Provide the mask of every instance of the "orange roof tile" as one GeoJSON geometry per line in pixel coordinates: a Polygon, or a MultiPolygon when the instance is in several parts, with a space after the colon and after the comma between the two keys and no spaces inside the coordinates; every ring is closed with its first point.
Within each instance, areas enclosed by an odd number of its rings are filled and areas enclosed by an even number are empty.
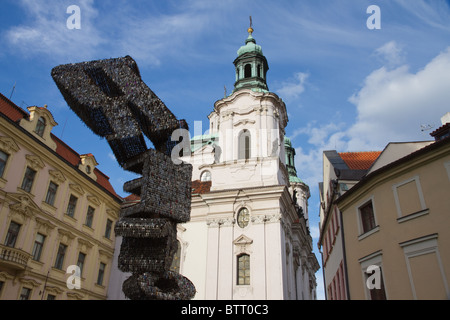
{"type": "Polygon", "coordinates": [[[368,152],[351,152],[339,153],[340,156],[351,170],[368,170],[379,156],[381,153],[381,151],[370,151],[368,152]]]}
{"type": "Polygon", "coordinates": [[[210,181],[205,181],[203,182],[199,180],[194,180],[196,181],[192,181],[192,194],[202,194],[209,193],[210,191],[211,186],[212,182],[210,181]]]}

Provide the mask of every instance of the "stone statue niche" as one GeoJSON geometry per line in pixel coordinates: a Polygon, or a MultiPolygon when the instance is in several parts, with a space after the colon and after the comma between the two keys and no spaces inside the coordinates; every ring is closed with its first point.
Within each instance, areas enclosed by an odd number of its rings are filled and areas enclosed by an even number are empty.
{"type": "Polygon", "coordinates": [[[172,142],[171,135],[175,129],[188,129],[186,121],[177,119],[165,105],[142,80],[137,64],[130,56],[125,57],[63,65],[53,68],[51,75],[69,106],[94,133],[106,139],[121,167],[129,171],[139,174],[140,178],[124,183],[124,191],[140,196],[141,201],[134,206],[123,208],[114,229],[116,234],[123,237],[118,262],[119,270],[133,273],[123,284],[122,288],[126,297],[133,300],[185,300],[192,299],[197,291],[191,281],[179,274],[169,270],[174,256],[177,250],[176,225],[190,220],[192,166],[186,163],[174,164],[171,158],[172,150],[178,142],[172,142]],[[153,144],[156,149],[148,149],[144,139],[144,134],[153,144]]]}

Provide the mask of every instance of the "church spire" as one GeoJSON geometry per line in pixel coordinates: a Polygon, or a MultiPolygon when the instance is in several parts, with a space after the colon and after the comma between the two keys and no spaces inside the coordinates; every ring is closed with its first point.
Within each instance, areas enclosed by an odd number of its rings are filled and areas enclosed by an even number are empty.
{"type": "Polygon", "coordinates": [[[235,91],[246,88],[256,91],[268,92],[268,87],[266,81],[266,74],[269,68],[267,61],[262,52],[261,46],[257,45],[253,35],[254,30],[253,27],[252,17],[250,15],[250,26],[247,30],[249,35],[245,42],[245,45],[240,48],[237,53],[238,55],[234,62],[236,69],[236,79],[234,92],[235,91]]]}

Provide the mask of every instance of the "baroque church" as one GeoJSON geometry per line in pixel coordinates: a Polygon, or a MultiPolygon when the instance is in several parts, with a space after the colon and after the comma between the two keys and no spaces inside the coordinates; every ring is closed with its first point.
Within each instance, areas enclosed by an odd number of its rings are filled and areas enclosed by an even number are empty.
{"type": "MultiPolygon", "coordinates": [[[[295,151],[285,133],[288,120],[286,105],[279,96],[269,90],[266,79],[269,68],[267,60],[253,36],[253,29],[249,28],[245,44],[238,50],[235,62],[236,81],[232,93],[215,103],[213,111],[209,115],[210,128],[207,135],[196,136],[191,139],[191,153],[181,158],[193,165],[192,184],[191,221],[178,225],[178,238],[179,248],[171,267],[193,281],[197,291],[195,300],[305,300],[316,299],[316,274],[320,266],[312,250],[312,240],[309,229],[308,210],[309,187],[298,178],[294,162],[295,151]]],[[[114,265],[108,291],[108,299],[123,299],[122,283],[129,276],[117,270],[117,257],[120,250],[121,238],[117,237],[114,265]]],[[[134,199],[129,199],[130,206],[134,199]]]]}

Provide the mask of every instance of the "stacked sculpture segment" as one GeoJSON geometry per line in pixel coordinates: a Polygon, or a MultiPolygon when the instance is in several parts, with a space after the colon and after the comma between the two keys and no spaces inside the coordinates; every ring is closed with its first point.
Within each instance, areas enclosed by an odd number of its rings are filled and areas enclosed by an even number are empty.
{"type": "Polygon", "coordinates": [[[195,287],[188,279],[169,270],[174,256],[177,250],[176,224],[189,221],[190,217],[192,165],[186,163],[174,164],[171,158],[171,153],[178,141],[172,141],[172,133],[177,129],[188,129],[185,120],[177,120],[173,114],[142,80],[136,63],[131,57],[127,57],[56,66],[52,71],[52,77],[70,107],[94,133],[106,139],[120,165],[126,170],[141,174],[140,178],[125,183],[124,190],[141,197],[140,203],[121,209],[121,217],[115,227],[116,235],[124,236],[119,257],[119,269],[133,274],[123,283],[123,291],[128,298],[137,300],[150,299],[168,300],[175,299],[192,299],[195,294],[195,287]],[[144,135],[153,143],[155,149],[148,149],[145,142],[144,135]]]}

